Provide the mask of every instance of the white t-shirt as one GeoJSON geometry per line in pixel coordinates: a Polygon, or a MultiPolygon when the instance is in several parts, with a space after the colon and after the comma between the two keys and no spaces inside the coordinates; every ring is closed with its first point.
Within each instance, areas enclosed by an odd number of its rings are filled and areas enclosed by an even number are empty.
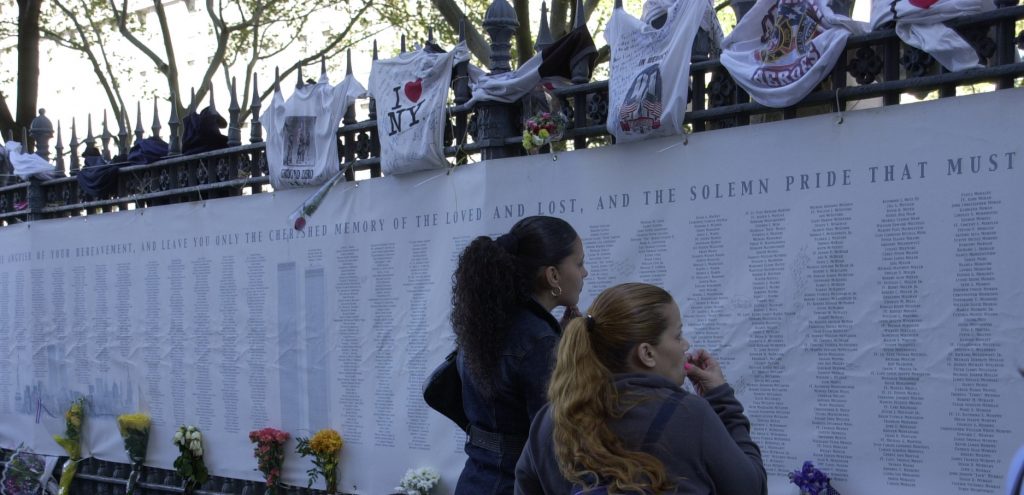
{"type": "Polygon", "coordinates": [[[637,141],[661,136],[681,134],[687,105],[691,51],[694,39],[706,12],[706,2],[698,1],[676,0],[666,4],[662,1],[658,12],[668,13],[664,25],[658,29],[618,8],[614,10],[605,30],[605,38],[611,49],[607,130],[620,142],[637,141]]]}
{"type": "Polygon", "coordinates": [[[330,85],[325,74],[321,74],[320,81],[296,89],[289,99],[285,102],[279,88],[274,94],[270,107],[263,117],[263,124],[267,130],[266,153],[272,187],[276,189],[304,187],[322,184],[338,172],[337,133],[340,121],[350,104],[365,93],[363,86],[350,75],[335,87],[330,85]]]}
{"type": "Polygon", "coordinates": [[[971,45],[952,29],[941,23],[959,16],[979,12],[984,8],[981,0],[871,0],[871,28],[876,29],[885,23],[895,19],[895,32],[902,41],[929,54],[950,72],[979,67],[979,58],[971,45]]]}
{"type": "Polygon", "coordinates": [[[847,37],[866,31],[866,25],[843,16],[836,15],[828,6],[828,0],[759,0],[724,41],[721,61],[738,85],[744,88],[756,102],[769,107],[782,108],[798,103],[819,84],[831,71],[838,57],[844,53],[847,37]]]}
{"type": "Polygon", "coordinates": [[[378,133],[381,149],[381,170],[386,175],[399,174],[446,167],[448,163],[444,155],[443,136],[452,68],[455,63],[468,59],[469,53],[463,41],[450,52],[437,53],[424,49],[404,53],[392,59],[374,61],[369,80],[369,92],[376,99],[378,133]]]}

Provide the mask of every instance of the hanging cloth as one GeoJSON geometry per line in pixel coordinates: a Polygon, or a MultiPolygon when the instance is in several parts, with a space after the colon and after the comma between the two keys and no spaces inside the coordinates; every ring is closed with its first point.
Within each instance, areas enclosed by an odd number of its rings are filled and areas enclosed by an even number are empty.
{"type": "Polygon", "coordinates": [[[386,176],[447,167],[443,143],[449,88],[454,64],[468,60],[469,54],[466,44],[462,41],[450,52],[445,52],[435,45],[428,45],[418,50],[401,54],[395,58],[374,61],[369,80],[369,92],[376,99],[378,132],[381,149],[380,155],[382,171],[386,176]]]}
{"type": "Polygon", "coordinates": [[[846,41],[850,35],[865,32],[866,26],[847,17],[834,14],[827,4],[827,0],[759,0],[724,41],[721,61],[738,85],[744,88],[756,102],[769,107],[781,108],[793,105],[803,99],[830,73],[840,55],[844,53],[846,41]]]}
{"type": "Polygon", "coordinates": [[[903,42],[927,53],[949,71],[957,71],[979,67],[979,58],[973,47],[952,29],[942,23],[962,15],[966,15],[982,11],[984,6],[981,0],[871,0],[871,29],[876,29],[891,21],[895,21],[895,32],[903,42]]]}
{"type": "Polygon", "coordinates": [[[698,1],[675,0],[645,7],[645,19],[637,19],[620,8],[614,9],[605,31],[605,38],[611,49],[607,130],[620,142],[638,141],[660,136],[682,134],[687,102],[691,51],[695,36],[706,13],[706,2],[698,1]],[[648,22],[667,13],[664,24],[657,29],[648,22]]]}
{"type": "Polygon", "coordinates": [[[279,87],[275,92],[269,109],[263,117],[263,123],[267,130],[266,157],[272,186],[276,189],[284,189],[313,186],[323,184],[338,172],[340,162],[337,149],[337,132],[342,116],[353,101],[365,93],[365,88],[350,74],[339,84],[331,86],[325,73],[321,74],[319,81],[296,89],[289,99],[285,102],[279,87]]]}

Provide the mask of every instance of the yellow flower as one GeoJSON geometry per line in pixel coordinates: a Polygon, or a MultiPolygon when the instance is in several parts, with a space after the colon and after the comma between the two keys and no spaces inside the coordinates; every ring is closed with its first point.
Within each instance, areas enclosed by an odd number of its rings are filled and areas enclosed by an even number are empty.
{"type": "Polygon", "coordinates": [[[126,435],[128,430],[143,431],[148,430],[150,426],[150,415],[143,413],[135,413],[133,414],[125,414],[118,416],[117,420],[120,431],[123,436],[126,435]]]}
{"type": "Polygon", "coordinates": [[[313,453],[319,456],[323,456],[336,453],[343,447],[343,441],[339,433],[332,429],[328,428],[319,431],[312,437],[309,443],[310,449],[313,453]]]}

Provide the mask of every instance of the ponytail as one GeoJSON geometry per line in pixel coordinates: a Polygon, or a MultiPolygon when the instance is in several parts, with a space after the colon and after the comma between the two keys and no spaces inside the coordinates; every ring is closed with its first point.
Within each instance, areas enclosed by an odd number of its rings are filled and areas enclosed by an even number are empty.
{"type": "Polygon", "coordinates": [[[529,297],[528,282],[521,270],[517,269],[516,258],[488,236],[480,236],[473,240],[461,254],[453,279],[451,322],[460,352],[477,388],[484,397],[492,397],[494,390],[494,377],[503,344],[510,329],[512,316],[520,303],[529,297]]]}
{"type": "Polygon", "coordinates": [[[609,428],[609,420],[619,417],[632,405],[624,403],[613,383],[613,373],[624,371],[625,355],[640,341],[648,341],[652,332],[649,328],[658,324],[652,320],[651,307],[671,302],[671,297],[661,289],[645,284],[623,284],[606,290],[597,298],[586,316],[573,319],[564,331],[557,353],[557,361],[548,390],[554,432],[553,436],[556,459],[562,475],[569,481],[586,488],[592,488],[599,484],[607,486],[609,493],[659,492],[672,491],[674,487],[667,479],[663,464],[651,454],[625,449],[621,439],[609,428]]]}

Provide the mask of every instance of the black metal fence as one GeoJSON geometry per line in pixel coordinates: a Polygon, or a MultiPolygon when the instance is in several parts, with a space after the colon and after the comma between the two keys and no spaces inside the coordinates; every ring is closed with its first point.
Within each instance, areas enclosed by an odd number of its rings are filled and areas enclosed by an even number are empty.
{"type": "MultiPolygon", "coordinates": [[[[936,91],[939,98],[956,97],[958,89],[987,82],[995,91],[1021,85],[1024,72],[1017,50],[1024,49],[1024,31],[1017,30],[1024,16],[1024,6],[1016,6],[1017,0],[1000,0],[995,10],[963,17],[947,23],[973,45],[984,67],[955,73],[946,72],[930,55],[902,43],[891,28],[852,37],[830,76],[797,105],[783,109],[767,108],[751,101],[717,59],[697,52],[691,67],[691,108],[685,119],[692,133],[769,121],[797,118],[810,114],[845,111],[853,103],[868,100],[884,106],[901,104],[902,95],[921,95],[936,91]]],[[[28,180],[0,187],[0,227],[26,221],[75,216],[263,192],[269,183],[258,99],[253,99],[247,144],[242,144],[237,97],[232,93],[229,109],[228,149],[188,156],[180,156],[180,120],[173,110],[169,120],[171,155],[153,164],[125,166],[118,171],[117,192],[107,197],[88,197],[79,190],[75,176],[80,169],[81,147],[96,147],[108,159],[115,150],[123,156],[133,141],[144,138],[141,112],[137,112],[133,137],[125,118],[118,118],[118,134],[112,134],[104,122],[101,136],[93,136],[91,127],[82,141],[72,129],[66,170],[62,135],[58,132],[55,146],[57,167],[69,176],[47,181],[28,180]]],[[[472,159],[488,159],[522,155],[520,119],[522,104],[465,105],[470,96],[465,65],[460,65],[454,80],[454,106],[449,108],[445,136],[446,154],[455,166],[472,159]]],[[[607,81],[576,80],[574,85],[554,91],[569,117],[565,138],[570,150],[612,142],[605,129],[608,107],[607,81]]],[[[350,111],[338,132],[339,168],[353,181],[357,171],[368,171],[371,177],[381,176],[375,107],[371,100],[369,120],[357,122],[350,111]]],[[[89,459],[80,466],[72,493],[105,495],[122,492],[128,473],[126,465],[89,459]]],[[[489,8],[487,24],[494,52],[491,71],[507,70],[508,43],[512,30],[498,28],[509,25],[508,10],[489,8]]],[[[142,493],[179,493],[181,484],[172,471],[148,468],[141,484],[142,493]]],[[[264,491],[258,483],[215,477],[203,487],[208,493],[255,494],[264,491]]],[[[160,136],[161,122],[155,108],[151,135],[160,136]]],[[[316,492],[298,488],[288,488],[288,495],[316,492]]],[[[40,154],[48,155],[45,138],[41,142],[40,154]]],[[[0,449],[0,464],[11,452],[0,449]]],[[[957,125],[955,117],[949,119],[951,127],[957,125]]]]}

